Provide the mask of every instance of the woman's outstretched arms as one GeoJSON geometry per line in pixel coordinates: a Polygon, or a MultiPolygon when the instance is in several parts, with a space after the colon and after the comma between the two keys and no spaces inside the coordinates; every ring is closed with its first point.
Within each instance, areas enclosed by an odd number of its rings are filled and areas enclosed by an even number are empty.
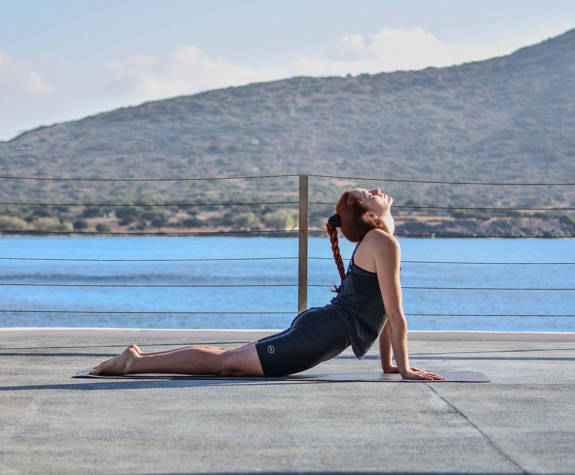
{"type": "Polygon", "coordinates": [[[400,277],[400,245],[394,237],[379,231],[374,238],[374,244],[375,262],[380,289],[388,319],[380,337],[380,346],[382,367],[385,372],[399,372],[404,379],[445,379],[433,373],[418,369],[410,366],[407,348],[407,323],[403,311],[400,277]],[[397,366],[391,365],[391,349],[393,349],[397,366]]]}

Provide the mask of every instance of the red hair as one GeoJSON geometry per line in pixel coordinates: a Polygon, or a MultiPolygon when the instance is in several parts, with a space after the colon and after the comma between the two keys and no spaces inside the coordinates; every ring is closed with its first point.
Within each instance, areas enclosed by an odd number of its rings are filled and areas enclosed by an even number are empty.
{"type": "MultiPolygon", "coordinates": [[[[360,200],[351,196],[351,189],[347,189],[340,197],[336,205],[336,214],[340,215],[341,223],[341,231],[345,238],[352,242],[359,242],[370,230],[378,228],[383,230],[389,232],[387,225],[380,219],[371,214],[368,209],[364,207],[360,200]]],[[[337,228],[329,221],[326,225],[327,232],[329,236],[336,265],[338,269],[342,284],[345,277],[345,269],[339,248],[337,228]]],[[[334,286],[336,292],[339,292],[340,286],[334,286]]]]}

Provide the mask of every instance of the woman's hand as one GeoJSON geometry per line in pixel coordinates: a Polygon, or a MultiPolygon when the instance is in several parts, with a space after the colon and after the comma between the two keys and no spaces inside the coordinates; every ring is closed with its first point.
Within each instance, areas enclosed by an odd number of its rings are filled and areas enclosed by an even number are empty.
{"type": "Polygon", "coordinates": [[[414,380],[445,380],[445,378],[437,374],[424,370],[416,368],[410,368],[410,370],[405,371],[401,372],[403,379],[414,380]]]}
{"type": "MultiPolygon", "coordinates": [[[[441,376],[434,373],[417,368],[412,367],[410,370],[401,375],[405,379],[416,379],[439,380],[444,380],[445,378],[441,376]]],[[[400,373],[399,367],[395,365],[391,365],[383,368],[384,372],[388,374],[393,373],[400,373]]]]}

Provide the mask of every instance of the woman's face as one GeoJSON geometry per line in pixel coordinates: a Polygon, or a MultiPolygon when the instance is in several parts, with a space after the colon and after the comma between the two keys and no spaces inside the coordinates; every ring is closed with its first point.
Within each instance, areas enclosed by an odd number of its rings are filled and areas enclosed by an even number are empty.
{"type": "Polygon", "coordinates": [[[349,196],[351,196],[360,200],[363,206],[377,216],[383,218],[390,213],[390,209],[393,202],[393,198],[385,194],[383,194],[379,188],[369,190],[361,188],[354,188],[349,196]]]}
{"type": "Polygon", "coordinates": [[[359,199],[364,207],[373,214],[383,220],[386,224],[390,233],[394,235],[395,227],[395,222],[390,210],[393,203],[393,198],[385,194],[383,194],[379,188],[369,190],[361,188],[357,188],[352,190],[349,196],[359,199]]]}

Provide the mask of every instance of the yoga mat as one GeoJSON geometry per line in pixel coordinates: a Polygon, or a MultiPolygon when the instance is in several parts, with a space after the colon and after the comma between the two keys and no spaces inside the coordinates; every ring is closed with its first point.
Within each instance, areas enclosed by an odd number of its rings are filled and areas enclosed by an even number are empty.
{"type": "Polygon", "coordinates": [[[379,372],[342,372],[326,373],[304,372],[283,377],[234,376],[200,375],[168,374],[154,374],[150,373],[142,374],[134,374],[118,376],[112,376],[90,375],[91,368],[77,372],[72,378],[117,379],[178,379],[201,380],[235,380],[278,381],[320,381],[343,382],[402,382],[407,383],[428,382],[439,383],[452,382],[471,382],[475,383],[484,382],[489,382],[487,376],[480,372],[472,371],[447,371],[439,373],[447,379],[443,380],[403,380],[400,374],[386,374],[379,372]]]}

